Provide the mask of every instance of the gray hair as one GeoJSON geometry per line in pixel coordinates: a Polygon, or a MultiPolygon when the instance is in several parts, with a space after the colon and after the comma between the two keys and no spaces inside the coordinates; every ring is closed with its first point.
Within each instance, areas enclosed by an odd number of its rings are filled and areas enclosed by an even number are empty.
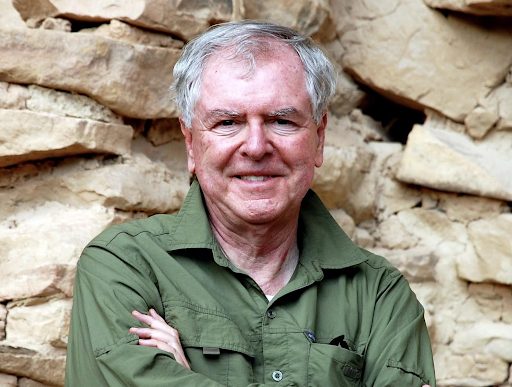
{"type": "Polygon", "coordinates": [[[246,59],[253,70],[255,65],[255,55],[265,51],[268,46],[268,41],[272,40],[286,44],[296,51],[304,67],[307,91],[310,97],[314,120],[318,125],[326,111],[329,102],[335,91],[336,85],[336,73],[332,64],[319,47],[308,37],[304,36],[289,28],[271,23],[246,20],[244,21],[223,23],[212,27],[204,33],[192,40],[184,47],[181,57],[174,66],[172,90],[174,94],[177,107],[186,126],[191,128],[195,105],[200,96],[201,78],[207,59],[222,49],[232,49],[232,59],[240,57],[246,59]]]}

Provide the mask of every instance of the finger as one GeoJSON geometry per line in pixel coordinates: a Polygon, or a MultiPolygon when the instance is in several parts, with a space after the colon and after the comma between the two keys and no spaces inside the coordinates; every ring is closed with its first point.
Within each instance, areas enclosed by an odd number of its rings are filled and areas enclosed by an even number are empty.
{"type": "Polygon", "coordinates": [[[172,327],[168,325],[162,317],[158,315],[155,310],[151,308],[149,312],[153,315],[146,315],[135,310],[131,313],[136,319],[152,328],[157,329],[168,332],[170,334],[177,337],[179,336],[178,331],[172,327]]]}
{"type": "Polygon", "coordinates": [[[153,339],[139,339],[139,345],[144,346],[151,347],[155,347],[159,349],[172,354],[176,362],[181,365],[190,370],[190,366],[185,356],[181,346],[173,346],[163,341],[157,339],[151,338],[153,339]]]}

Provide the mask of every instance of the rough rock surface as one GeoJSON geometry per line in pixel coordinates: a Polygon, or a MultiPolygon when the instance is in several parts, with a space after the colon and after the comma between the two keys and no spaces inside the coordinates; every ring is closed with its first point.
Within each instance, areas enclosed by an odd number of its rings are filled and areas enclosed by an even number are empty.
{"type": "Polygon", "coordinates": [[[128,154],[130,151],[130,147],[133,130],[130,126],[124,125],[103,123],[95,121],[57,116],[52,114],[0,109],[0,167],[16,164],[22,162],[47,158],[80,154],[101,153],[128,154]]]}
{"type": "Polygon", "coordinates": [[[137,118],[173,117],[176,113],[168,95],[168,87],[171,76],[171,70],[179,54],[179,50],[130,44],[85,33],[69,33],[58,31],[25,29],[27,30],[0,30],[0,81],[19,83],[33,83],[43,86],[85,94],[110,108],[119,114],[137,118]]]}
{"type": "Polygon", "coordinates": [[[405,150],[397,172],[397,178],[404,182],[421,185],[436,189],[457,192],[462,192],[505,200],[512,201],[512,160],[510,156],[512,148],[512,132],[506,131],[494,132],[481,141],[474,141],[465,134],[446,129],[433,122],[428,122],[424,125],[416,125],[409,135],[405,150]]]}
{"type": "Polygon", "coordinates": [[[226,21],[241,11],[234,9],[238,1],[222,0],[207,1],[193,0],[164,1],[160,0],[139,0],[125,1],[121,0],[109,1],[40,0],[13,0],[13,4],[23,19],[33,24],[43,20],[48,17],[64,16],[74,20],[105,21],[113,19],[119,19],[135,25],[176,35],[188,40],[207,28],[211,21],[226,21]]]}
{"type": "Polygon", "coordinates": [[[512,16],[512,2],[509,0],[425,0],[426,4],[432,7],[479,15],[512,16]]]}

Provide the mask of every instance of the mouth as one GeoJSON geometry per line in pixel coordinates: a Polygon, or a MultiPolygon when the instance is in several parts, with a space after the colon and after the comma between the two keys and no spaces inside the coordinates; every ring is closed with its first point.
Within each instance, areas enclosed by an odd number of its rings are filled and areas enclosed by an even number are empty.
{"type": "Polygon", "coordinates": [[[242,180],[242,181],[257,182],[261,182],[266,181],[270,179],[274,178],[277,176],[267,175],[264,176],[260,175],[245,175],[241,176],[236,176],[236,178],[242,180]]]}

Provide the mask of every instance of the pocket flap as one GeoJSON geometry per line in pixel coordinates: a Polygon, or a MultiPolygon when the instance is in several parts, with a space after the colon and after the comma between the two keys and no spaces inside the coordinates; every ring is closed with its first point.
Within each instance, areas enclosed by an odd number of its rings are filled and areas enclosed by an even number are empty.
{"type": "Polygon", "coordinates": [[[178,330],[181,343],[183,347],[216,348],[242,353],[250,357],[254,357],[254,352],[249,342],[243,334],[237,324],[225,314],[220,311],[209,309],[204,307],[183,302],[164,302],[165,308],[165,318],[169,325],[178,330]]]}

